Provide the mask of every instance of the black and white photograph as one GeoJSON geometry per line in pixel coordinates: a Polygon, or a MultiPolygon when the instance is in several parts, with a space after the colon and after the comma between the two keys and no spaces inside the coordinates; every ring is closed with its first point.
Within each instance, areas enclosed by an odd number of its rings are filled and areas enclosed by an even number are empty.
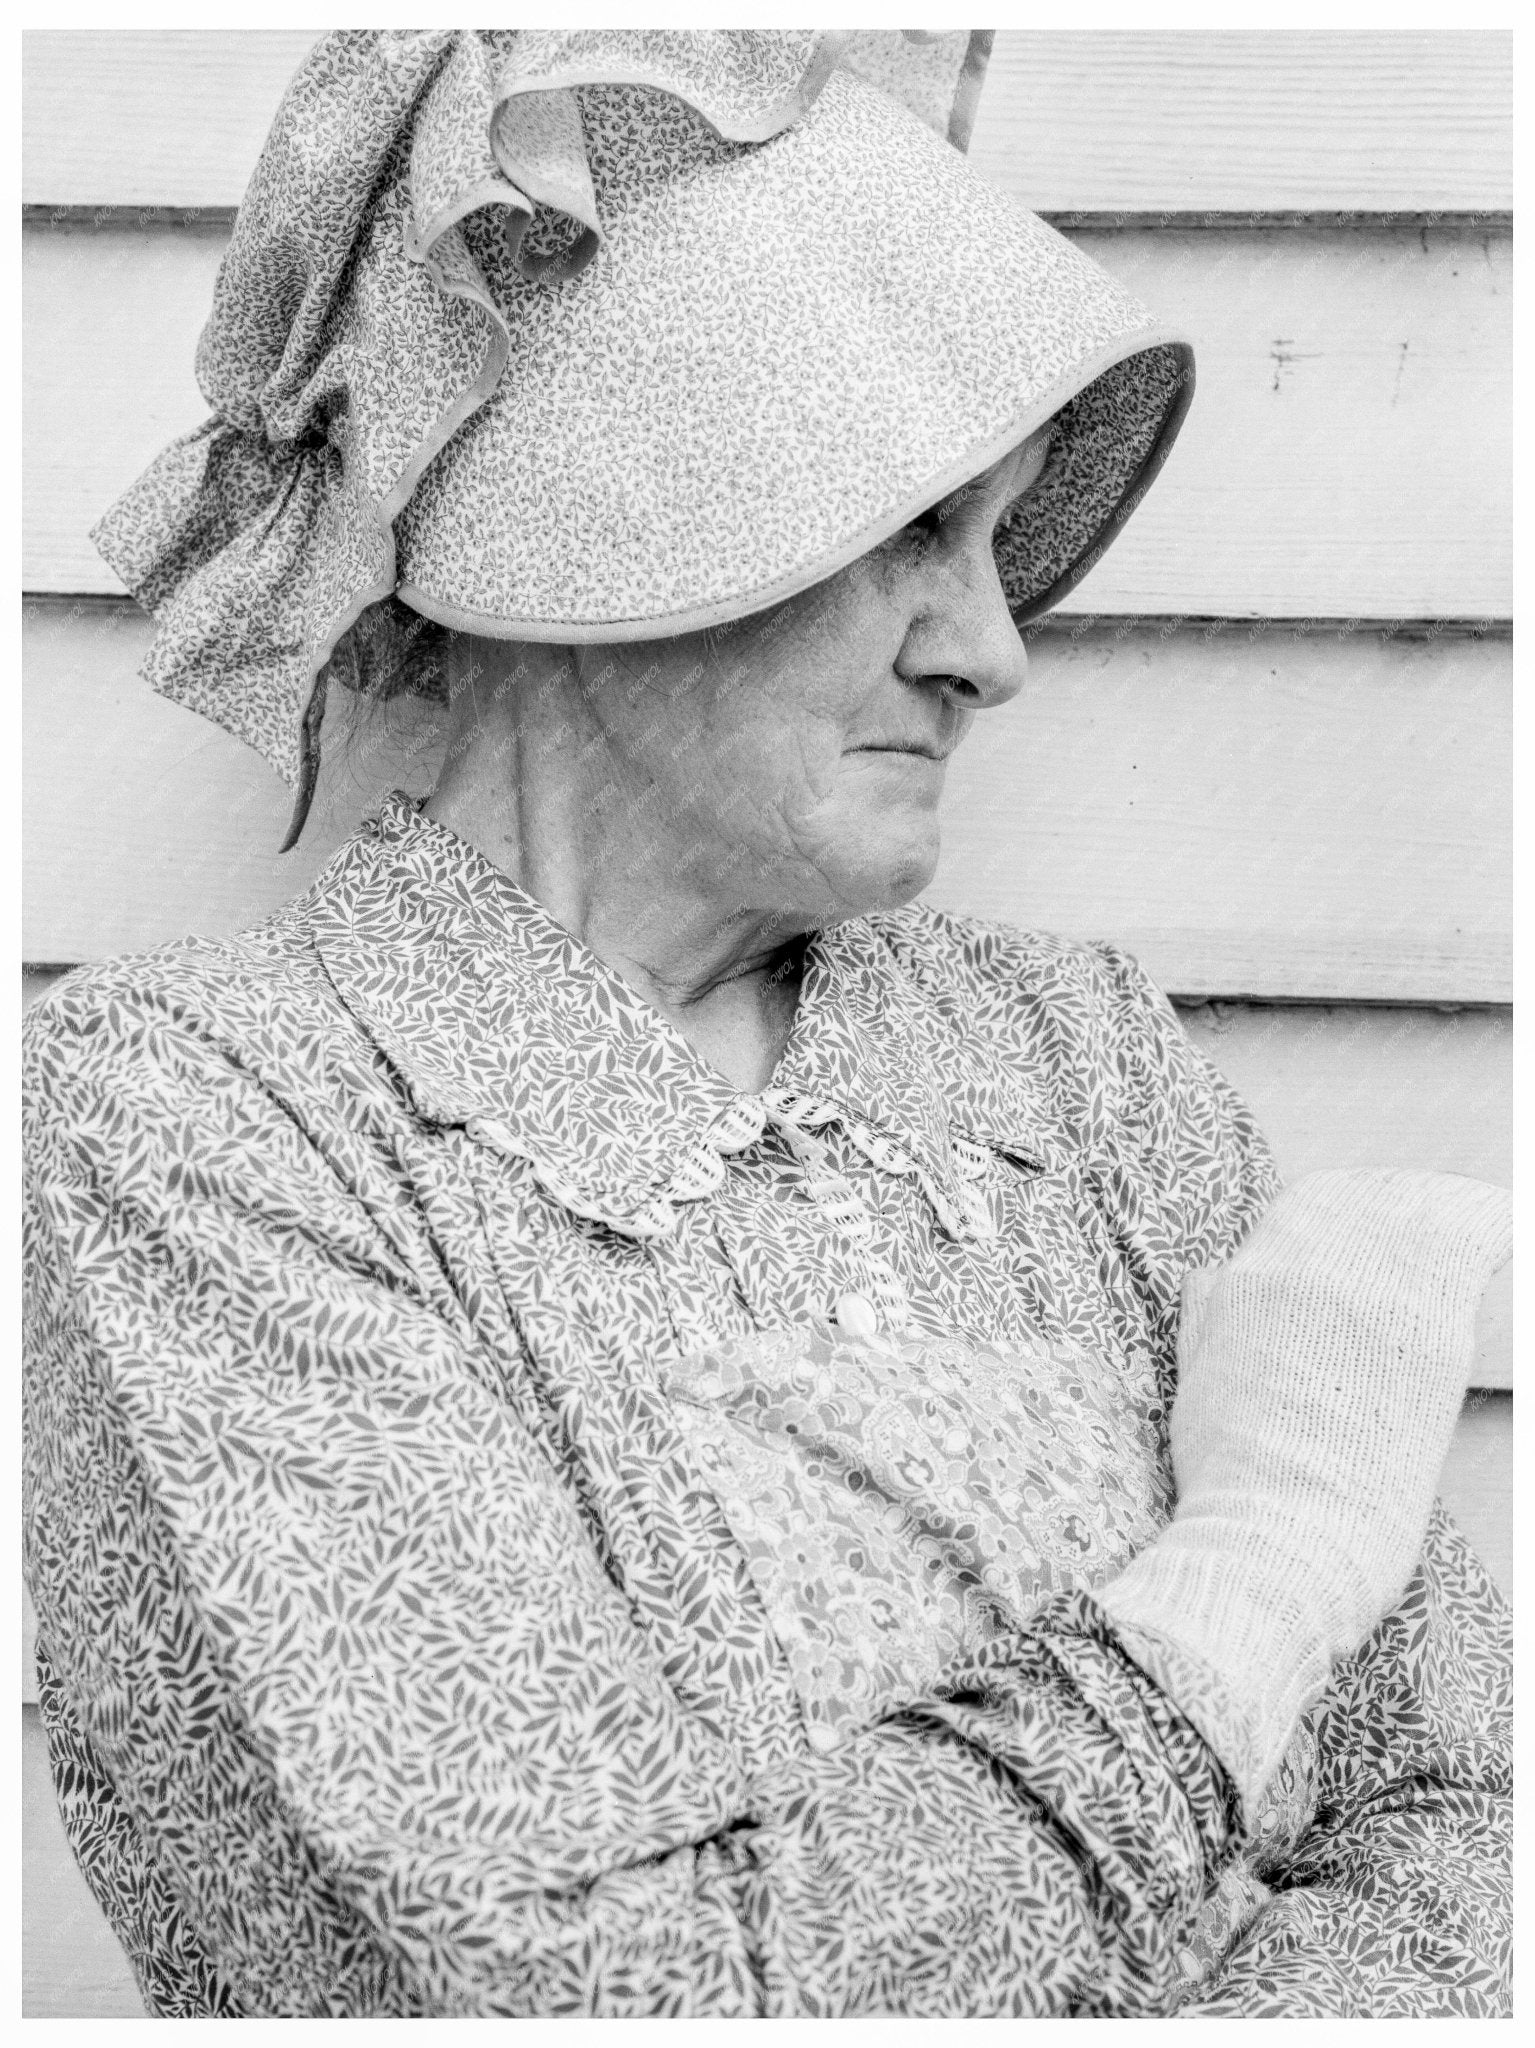
{"type": "Polygon", "coordinates": [[[1512,409],[1513,32],[1495,16],[1083,11],[991,28],[28,26],[22,30],[21,1230],[22,2017],[826,2020],[1495,2020],[1512,2016],[1512,409]]]}

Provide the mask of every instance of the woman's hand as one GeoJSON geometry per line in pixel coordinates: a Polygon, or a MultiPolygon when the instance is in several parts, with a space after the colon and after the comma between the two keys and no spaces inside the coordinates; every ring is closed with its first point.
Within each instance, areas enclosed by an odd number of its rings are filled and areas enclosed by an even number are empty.
{"type": "Polygon", "coordinates": [[[1507,1191],[1457,1177],[1413,1171],[1317,1173],[1283,1192],[1227,1266],[1189,1275],[1179,1342],[1180,1383],[1169,1432],[1179,1501],[1172,1524],[1101,1597],[1124,1638],[1213,1742],[1249,1800],[1262,1789],[1300,1715],[1324,1688],[1334,1663],[1357,1648],[1401,1596],[1416,1560],[1473,1355],[1476,1309],[1487,1280],[1509,1255],[1510,1205],[1507,1191]]]}

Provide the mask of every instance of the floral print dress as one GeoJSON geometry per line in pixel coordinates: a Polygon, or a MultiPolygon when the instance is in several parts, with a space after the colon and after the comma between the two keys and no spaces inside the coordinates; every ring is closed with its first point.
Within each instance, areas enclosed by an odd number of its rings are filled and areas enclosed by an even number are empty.
{"type": "Polygon", "coordinates": [[[504,875],[397,797],[296,904],[236,941],[188,943],[69,976],[33,1013],[27,1036],[26,1548],[54,1778],[74,1848],[157,2014],[1490,2015],[1507,2010],[1508,1610],[1442,1513],[1403,1604],[1336,1676],[1257,1811],[1244,1811],[1213,1750],[1119,1645],[1093,1597],[1170,1513],[1165,1436],[1182,1274],[1228,1255],[1277,1184],[1251,1120],[1125,956],[913,908],[815,936],[792,1038],[767,1090],[741,1095],[504,875]]]}

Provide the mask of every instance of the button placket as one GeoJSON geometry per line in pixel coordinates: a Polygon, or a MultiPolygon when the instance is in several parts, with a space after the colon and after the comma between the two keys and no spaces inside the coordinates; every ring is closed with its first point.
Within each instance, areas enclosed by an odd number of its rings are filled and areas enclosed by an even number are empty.
{"type": "Polygon", "coordinates": [[[854,1184],[840,1171],[827,1143],[796,1119],[774,1116],[771,1107],[768,1113],[789,1151],[803,1169],[800,1191],[812,1205],[817,1218],[853,1249],[862,1288],[841,1291],[832,1307],[832,1320],[850,1336],[867,1340],[886,1330],[898,1331],[908,1326],[910,1310],[905,1288],[891,1264],[873,1250],[876,1221],[854,1184]]]}

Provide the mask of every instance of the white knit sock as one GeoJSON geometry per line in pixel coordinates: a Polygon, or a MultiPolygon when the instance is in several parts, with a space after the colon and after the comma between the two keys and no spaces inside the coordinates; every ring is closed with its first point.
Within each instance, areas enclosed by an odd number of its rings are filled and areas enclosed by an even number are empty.
{"type": "Polygon", "coordinates": [[[1256,1801],[1304,1713],[1325,1688],[1334,1664],[1357,1648],[1401,1596],[1415,1564],[1470,1367],[1477,1305],[1487,1280],[1508,1255],[1510,1203],[1506,1191],[1454,1176],[1388,1171],[1312,1175],[1286,1189],[1227,1266],[1188,1276],[1179,1342],[1180,1381],[1169,1432],[1179,1501],[1172,1524],[1100,1597],[1128,1648],[1213,1744],[1248,1802],[1256,1801]]]}

